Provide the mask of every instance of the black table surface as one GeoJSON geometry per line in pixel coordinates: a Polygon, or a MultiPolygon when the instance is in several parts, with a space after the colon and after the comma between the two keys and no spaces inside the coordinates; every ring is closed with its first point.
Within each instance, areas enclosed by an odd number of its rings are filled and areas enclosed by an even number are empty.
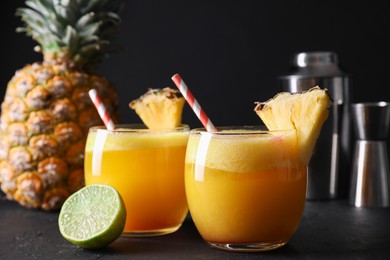
{"type": "Polygon", "coordinates": [[[234,253],[212,248],[203,242],[194,225],[189,214],[182,227],[176,232],[165,236],[142,238],[127,238],[121,237],[106,248],[97,250],[88,250],[80,248],[66,241],[60,234],[57,223],[59,212],[49,212],[27,209],[14,202],[1,198],[0,203],[0,259],[142,259],[390,259],[390,208],[357,208],[350,206],[345,200],[319,201],[307,201],[302,221],[296,232],[288,244],[281,248],[273,251],[254,253],[234,253]]]}

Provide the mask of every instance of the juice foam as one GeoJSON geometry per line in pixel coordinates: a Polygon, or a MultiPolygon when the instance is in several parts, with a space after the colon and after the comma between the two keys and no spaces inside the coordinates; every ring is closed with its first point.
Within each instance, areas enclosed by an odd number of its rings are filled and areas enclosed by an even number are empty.
{"type": "Polygon", "coordinates": [[[291,158],[289,162],[294,161],[299,162],[298,157],[298,149],[296,132],[292,130],[290,131],[276,132],[272,134],[247,135],[243,136],[214,135],[212,139],[210,133],[202,133],[201,135],[193,136],[191,142],[189,142],[186,157],[186,162],[190,163],[205,164],[202,166],[212,169],[216,169],[228,172],[255,172],[260,170],[271,169],[278,167],[285,167],[283,158],[291,158]],[[208,158],[201,162],[200,157],[208,158]]]}
{"type": "Polygon", "coordinates": [[[98,131],[90,133],[89,134],[86,145],[86,151],[90,151],[94,149],[95,141],[104,142],[104,149],[115,150],[123,150],[136,149],[143,148],[141,149],[154,148],[168,147],[175,146],[180,146],[185,145],[188,139],[188,133],[182,132],[164,133],[157,133],[143,132],[136,133],[120,132],[113,134],[109,134],[109,138],[107,138],[107,131],[98,131]]]}

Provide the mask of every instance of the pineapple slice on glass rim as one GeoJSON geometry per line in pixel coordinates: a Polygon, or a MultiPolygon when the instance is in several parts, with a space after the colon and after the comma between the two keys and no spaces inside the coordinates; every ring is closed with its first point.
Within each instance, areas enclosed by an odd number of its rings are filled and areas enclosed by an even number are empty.
{"type": "Polygon", "coordinates": [[[130,102],[129,107],[135,111],[142,121],[149,129],[154,130],[161,130],[172,129],[177,127],[181,125],[182,117],[182,113],[185,102],[185,100],[178,91],[169,87],[166,87],[162,89],[157,89],[149,88],[148,91],[137,99],[130,102]]]}
{"type": "Polygon", "coordinates": [[[317,86],[305,91],[295,93],[283,92],[279,93],[272,98],[265,102],[257,102],[254,110],[269,130],[274,131],[274,130],[295,129],[297,133],[297,139],[300,151],[300,158],[307,166],[311,158],[315,145],[320,133],[321,129],[329,114],[329,108],[332,103],[332,99],[327,89],[322,89],[317,86]]]}

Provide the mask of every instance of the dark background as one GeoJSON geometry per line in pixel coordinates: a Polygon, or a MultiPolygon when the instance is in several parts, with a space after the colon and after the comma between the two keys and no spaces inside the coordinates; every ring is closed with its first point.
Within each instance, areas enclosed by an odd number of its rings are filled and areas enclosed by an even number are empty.
{"type": "MultiPolygon", "coordinates": [[[[305,51],[334,51],[338,54],[342,68],[352,74],[352,102],[390,100],[389,89],[389,51],[390,15],[384,1],[274,1],[245,0],[237,1],[191,1],[169,0],[160,1],[141,0],[128,2],[123,13],[123,25],[116,41],[124,46],[123,52],[113,54],[99,66],[99,71],[116,84],[121,98],[121,121],[126,123],[139,122],[139,118],[128,107],[128,103],[145,92],[147,88],[160,88],[174,85],[171,80],[172,75],[179,72],[215,125],[260,124],[259,119],[253,111],[255,101],[265,101],[281,90],[276,81],[278,76],[287,73],[291,57],[294,53],[305,51]]],[[[21,25],[19,18],[14,15],[16,7],[24,5],[22,0],[5,1],[1,9],[1,23],[0,96],[3,97],[7,83],[16,70],[33,61],[41,60],[41,55],[33,52],[34,42],[22,34],[15,32],[15,28],[21,25]]],[[[201,125],[187,105],[182,120],[193,128],[201,125]]]]}

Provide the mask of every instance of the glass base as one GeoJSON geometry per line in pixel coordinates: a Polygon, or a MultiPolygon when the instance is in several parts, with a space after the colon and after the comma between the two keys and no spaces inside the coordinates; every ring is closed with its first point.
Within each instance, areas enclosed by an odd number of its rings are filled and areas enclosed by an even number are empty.
{"type": "Polygon", "coordinates": [[[121,236],[126,237],[146,237],[159,236],[168,234],[172,233],[176,231],[180,228],[181,225],[176,226],[171,228],[160,229],[154,230],[149,230],[131,231],[126,231],[121,234],[121,236]]]}
{"type": "Polygon", "coordinates": [[[267,242],[254,243],[244,244],[237,244],[223,243],[219,243],[207,242],[210,246],[227,251],[242,252],[257,252],[268,251],[276,249],[281,247],[285,245],[287,242],[275,242],[277,243],[267,242]]]}

